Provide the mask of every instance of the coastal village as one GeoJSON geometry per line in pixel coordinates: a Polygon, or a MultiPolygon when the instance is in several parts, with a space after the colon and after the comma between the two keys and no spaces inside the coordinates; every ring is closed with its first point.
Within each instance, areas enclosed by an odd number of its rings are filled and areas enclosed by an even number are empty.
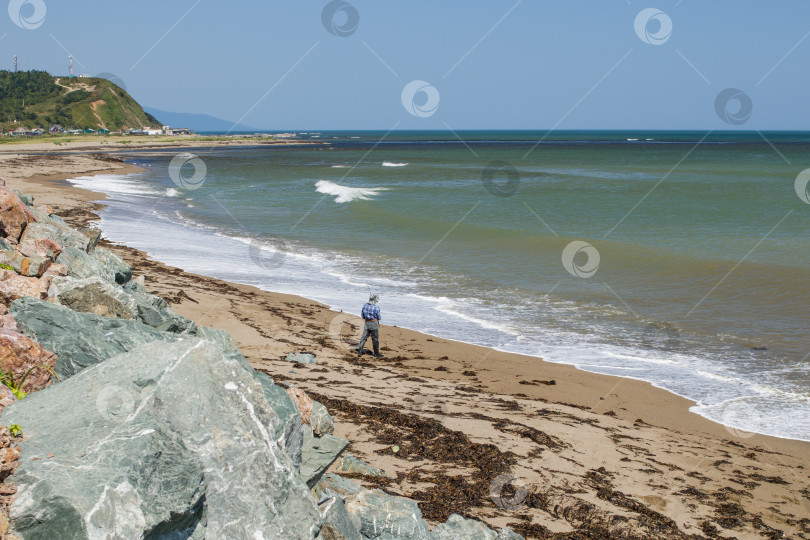
{"type": "Polygon", "coordinates": [[[121,135],[144,136],[174,136],[191,135],[195,133],[189,128],[172,128],[171,126],[165,125],[158,129],[147,126],[144,126],[138,129],[133,128],[123,131],[111,131],[105,128],[100,128],[96,130],[91,128],[81,129],[67,129],[60,125],[55,124],[50,126],[48,130],[41,128],[30,128],[22,126],[14,130],[10,130],[2,135],[12,137],[38,137],[45,134],[58,135],[66,134],[69,135],[111,135],[116,136],[121,135]]]}

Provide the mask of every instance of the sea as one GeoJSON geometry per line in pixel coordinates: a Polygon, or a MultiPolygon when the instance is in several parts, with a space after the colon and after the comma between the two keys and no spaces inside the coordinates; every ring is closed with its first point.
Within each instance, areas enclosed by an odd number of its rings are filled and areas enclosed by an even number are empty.
{"type": "Polygon", "coordinates": [[[753,432],[810,442],[810,170],[810,132],[507,131],[308,131],[295,133],[302,145],[124,151],[121,156],[146,172],[74,178],[71,183],[109,195],[100,219],[105,238],[147,251],[153,258],[188,271],[317,300],[335,309],[357,314],[370,293],[381,295],[382,322],[442,337],[576,366],[582,370],[642,380],[697,402],[691,411],[730,427],[730,437],[749,437],[753,432]]]}

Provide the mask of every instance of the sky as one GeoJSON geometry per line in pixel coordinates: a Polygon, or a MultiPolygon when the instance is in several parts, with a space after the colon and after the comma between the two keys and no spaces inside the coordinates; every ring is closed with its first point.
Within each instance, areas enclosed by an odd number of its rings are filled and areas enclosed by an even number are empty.
{"type": "Polygon", "coordinates": [[[114,74],[142,105],[172,112],[202,113],[263,129],[292,130],[341,129],[537,129],[689,129],[806,130],[810,116],[807,67],[810,56],[810,4],[807,0],[759,1],[737,0],[547,0],[460,1],[322,0],[277,1],[161,0],[117,1],[9,0],[7,18],[0,11],[0,68],[12,70],[12,55],[18,55],[19,69],[43,69],[56,75],[68,73],[68,54],[73,54],[75,74],[114,74]]]}

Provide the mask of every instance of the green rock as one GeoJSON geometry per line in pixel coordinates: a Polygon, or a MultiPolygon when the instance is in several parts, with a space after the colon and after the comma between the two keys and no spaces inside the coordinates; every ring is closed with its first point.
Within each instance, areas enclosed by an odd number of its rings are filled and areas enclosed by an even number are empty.
{"type": "Polygon", "coordinates": [[[198,332],[196,324],[174,312],[164,299],[146,292],[143,286],[133,281],[128,281],[123,287],[124,291],[134,299],[137,309],[137,319],[147,325],[161,331],[194,335],[198,332]]]}
{"type": "Polygon", "coordinates": [[[261,372],[256,372],[255,376],[262,386],[266,400],[279,417],[280,422],[276,429],[275,438],[278,444],[282,446],[294,465],[296,472],[300,470],[302,458],[303,432],[303,425],[299,410],[287,392],[282,388],[276,385],[271,377],[261,372]]]}
{"type": "Polygon", "coordinates": [[[515,533],[508,527],[503,529],[497,533],[479,521],[470,519],[468,520],[457,514],[452,514],[445,523],[440,524],[435,527],[431,533],[430,540],[456,540],[462,538],[472,540],[524,540],[523,537],[515,533]]]}
{"type": "Polygon", "coordinates": [[[5,239],[4,238],[0,238],[0,250],[12,250],[13,248],[9,242],[5,239]]]}
{"type": "Polygon", "coordinates": [[[34,205],[34,199],[33,195],[19,191],[20,190],[12,190],[17,196],[26,206],[31,207],[34,205]]]}
{"type": "Polygon", "coordinates": [[[178,338],[161,332],[135,321],[109,318],[89,313],[76,312],[66,307],[24,296],[14,301],[10,307],[10,311],[22,332],[42,344],[46,349],[56,352],[57,358],[54,370],[62,381],[74,375],[87,367],[104,361],[118,354],[132,350],[146,343],[157,341],[170,341],[178,338]]]}
{"type": "Polygon", "coordinates": [[[319,502],[319,507],[323,522],[320,534],[317,538],[324,540],[364,540],[359,531],[361,524],[359,519],[349,514],[345,506],[345,502],[341,496],[333,492],[327,490],[323,495],[323,500],[319,502]]]}
{"type": "Polygon", "coordinates": [[[89,239],[83,234],[65,225],[54,219],[44,222],[34,222],[27,225],[20,239],[20,245],[29,239],[34,240],[48,238],[54,241],[65,249],[71,247],[86,252],[89,244],[89,239]]]}
{"type": "Polygon", "coordinates": [[[110,359],[4,409],[4,421],[24,425],[25,437],[19,444],[22,452],[14,479],[18,492],[10,509],[11,531],[23,540],[38,538],[98,539],[102,538],[223,539],[312,539],[321,530],[321,519],[314,498],[297,476],[289,460],[272,435],[279,421],[250,370],[209,342],[191,338],[173,343],[151,343],[110,359]]]}
{"type": "Polygon", "coordinates": [[[77,278],[87,278],[97,276],[109,282],[115,282],[115,277],[114,273],[95,258],[90,255],[83,250],[75,247],[64,247],[56,262],[65,265],[68,271],[68,275],[77,278]]]}
{"type": "Polygon", "coordinates": [[[89,243],[87,248],[88,252],[92,252],[96,247],[101,237],[101,229],[86,227],[82,227],[77,230],[88,238],[89,243]]]}
{"type": "Polygon", "coordinates": [[[315,435],[317,436],[330,435],[334,433],[334,422],[326,407],[320,403],[312,399],[312,410],[310,416],[310,424],[315,435]]]}
{"type": "Polygon", "coordinates": [[[392,477],[380,469],[379,469],[370,465],[364,461],[350,454],[346,454],[342,458],[334,470],[338,473],[357,474],[376,477],[390,478],[392,477]]]}
{"type": "Polygon", "coordinates": [[[316,438],[308,427],[303,430],[302,456],[300,470],[301,477],[306,481],[308,486],[312,487],[316,485],[320,478],[350,444],[348,440],[330,435],[326,435],[316,438]]]}
{"type": "Polygon", "coordinates": [[[91,257],[98,261],[107,274],[111,274],[116,283],[123,284],[129,281],[132,277],[132,267],[124,261],[121,257],[104,248],[99,247],[92,250],[91,257]]]}
{"type": "Polygon", "coordinates": [[[49,299],[58,304],[79,312],[90,313],[107,317],[120,318],[134,320],[137,314],[137,309],[134,299],[119,287],[97,276],[93,276],[81,279],[68,276],[54,278],[48,291],[49,299]]]}

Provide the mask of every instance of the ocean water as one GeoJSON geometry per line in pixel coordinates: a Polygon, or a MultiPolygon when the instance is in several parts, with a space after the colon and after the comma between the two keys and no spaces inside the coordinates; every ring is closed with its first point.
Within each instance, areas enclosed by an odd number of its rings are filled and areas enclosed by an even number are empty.
{"type": "Polygon", "coordinates": [[[796,176],[810,165],[810,133],[577,132],[545,133],[523,132],[306,132],[298,135],[320,145],[191,150],[196,160],[172,151],[127,152],[127,160],[147,169],[143,174],[75,178],[72,182],[110,195],[101,221],[106,238],[145,250],[161,261],[195,272],[319,300],[337,309],[357,313],[370,290],[380,294],[384,322],[448,338],[531,355],[595,372],[641,379],[696,401],[693,412],[734,427],[733,436],[748,431],[810,441],[810,207],[796,190],[796,176]]]}

